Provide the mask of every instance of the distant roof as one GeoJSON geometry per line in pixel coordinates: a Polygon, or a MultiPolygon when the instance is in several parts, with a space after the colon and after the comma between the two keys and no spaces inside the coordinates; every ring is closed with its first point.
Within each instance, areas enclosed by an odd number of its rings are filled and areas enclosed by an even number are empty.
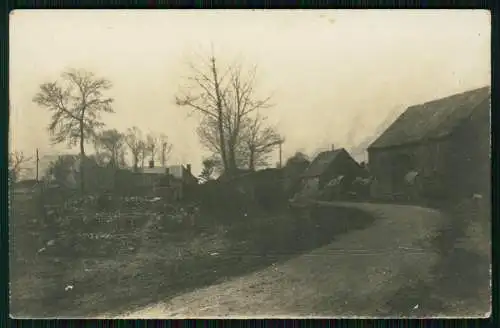
{"type": "Polygon", "coordinates": [[[471,115],[475,109],[488,102],[488,107],[491,94],[490,86],[468,91],[418,105],[410,107],[379,137],[367,148],[383,148],[439,138],[449,135],[457,126],[471,115]]]}
{"type": "Polygon", "coordinates": [[[149,167],[146,167],[142,168],[142,173],[147,174],[166,174],[166,168],[164,167],[155,167],[151,168],[149,167]]]}
{"type": "Polygon", "coordinates": [[[343,152],[348,152],[343,148],[338,149],[326,151],[319,153],[316,157],[311,163],[302,176],[305,177],[314,177],[322,175],[328,168],[331,163],[335,161],[339,154],[343,152]]]}

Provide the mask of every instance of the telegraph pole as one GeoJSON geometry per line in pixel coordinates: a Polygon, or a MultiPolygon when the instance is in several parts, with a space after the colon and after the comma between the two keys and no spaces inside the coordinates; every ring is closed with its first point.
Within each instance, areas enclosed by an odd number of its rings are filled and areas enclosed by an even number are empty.
{"type": "Polygon", "coordinates": [[[283,144],[285,140],[283,139],[281,139],[279,143],[279,168],[282,168],[282,144],[283,144]]]}
{"type": "Polygon", "coordinates": [[[165,143],[163,143],[162,146],[162,167],[165,167],[165,158],[166,160],[165,156],[166,148],[167,144],[165,143]]]}
{"type": "Polygon", "coordinates": [[[36,148],[36,180],[38,183],[39,179],[39,150],[40,149],[36,148]]]}

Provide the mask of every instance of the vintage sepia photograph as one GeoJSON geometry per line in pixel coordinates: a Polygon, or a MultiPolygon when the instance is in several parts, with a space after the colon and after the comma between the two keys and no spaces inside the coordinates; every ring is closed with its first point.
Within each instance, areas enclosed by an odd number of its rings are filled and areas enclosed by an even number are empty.
{"type": "Polygon", "coordinates": [[[485,10],[14,10],[9,17],[9,205],[10,315],[14,318],[141,318],[489,318],[491,310],[491,164],[490,157],[491,39],[490,12],[485,10]]]}

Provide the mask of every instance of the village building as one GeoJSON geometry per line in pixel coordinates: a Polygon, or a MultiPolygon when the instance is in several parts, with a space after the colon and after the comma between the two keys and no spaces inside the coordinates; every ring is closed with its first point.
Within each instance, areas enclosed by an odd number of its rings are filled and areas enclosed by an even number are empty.
{"type": "Polygon", "coordinates": [[[151,194],[161,194],[169,199],[179,200],[183,199],[191,187],[198,184],[197,178],[193,176],[190,164],[184,165],[176,165],[155,167],[153,162],[147,167],[141,168],[134,174],[136,177],[136,184],[141,186],[141,188],[149,190],[151,194]]]}
{"type": "Polygon", "coordinates": [[[167,176],[166,185],[171,188],[173,194],[173,198],[178,200],[183,199],[191,193],[194,186],[198,185],[198,180],[192,173],[190,164],[184,165],[173,165],[167,167],[167,176]]]}
{"type": "Polygon", "coordinates": [[[352,157],[344,148],[337,149],[333,149],[322,152],[314,159],[306,170],[301,176],[302,190],[298,193],[297,197],[311,197],[323,193],[323,197],[331,199],[345,197],[349,192],[353,181],[358,177],[364,177],[365,171],[352,157]]]}
{"type": "Polygon", "coordinates": [[[469,196],[474,193],[489,192],[490,168],[490,98],[491,92],[489,87],[484,87],[410,107],[378,138],[368,147],[369,169],[373,179],[371,190],[372,197],[382,199],[410,199],[419,200],[469,196]]]}

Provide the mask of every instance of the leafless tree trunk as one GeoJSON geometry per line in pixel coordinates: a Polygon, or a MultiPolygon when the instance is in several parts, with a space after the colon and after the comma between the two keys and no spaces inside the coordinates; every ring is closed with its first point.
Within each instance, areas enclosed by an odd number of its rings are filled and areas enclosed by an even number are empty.
{"type": "Polygon", "coordinates": [[[227,160],[227,155],[226,144],[224,136],[223,116],[224,112],[222,97],[220,87],[220,82],[218,78],[215,58],[213,55],[211,58],[211,66],[213,77],[214,87],[216,95],[217,122],[220,143],[220,147],[221,157],[225,168],[231,171],[232,167],[230,165],[227,160]]]}
{"type": "Polygon", "coordinates": [[[160,134],[158,140],[158,141],[161,146],[161,162],[162,166],[165,166],[169,158],[173,148],[173,145],[169,142],[168,137],[164,134],[160,134]]]}
{"type": "Polygon", "coordinates": [[[241,127],[243,120],[259,110],[270,106],[270,97],[258,101],[255,92],[255,68],[244,73],[240,64],[227,67],[221,75],[215,57],[211,55],[206,74],[202,68],[191,65],[193,74],[188,79],[194,84],[184,89],[183,94],[176,96],[176,103],[180,106],[185,106],[200,114],[202,118],[201,123],[197,131],[203,145],[219,157],[225,172],[231,174],[236,171],[238,164],[238,149],[242,132],[241,127]]]}
{"type": "Polygon", "coordinates": [[[240,147],[242,148],[240,151],[241,156],[246,157],[249,170],[255,170],[257,166],[267,166],[267,156],[278,146],[284,142],[284,138],[277,133],[275,128],[265,125],[266,118],[258,115],[256,116],[245,120],[242,126],[242,130],[240,147]]]}
{"type": "Polygon", "coordinates": [[[155,159],[158,159],[158,155],[160,155],[160,161],[167,161],[168,157],[171,152],[173,147],[171,143],[168,142],[168,137],[164,134],[149,133],[146,138],[146,149],[151,157],[151,161],[155,161],[155,159]]]}
{"type": "Polygon", "coordinates": [[[146,144],[142,133],[138,127],[134,126],[134,127],[128,129],[125,135],[125,141],[129,148],[132,154],[134,171],[137,172],[138,170],[138,165],[140,160],[144,161],[144,152],[146,144]]]}

